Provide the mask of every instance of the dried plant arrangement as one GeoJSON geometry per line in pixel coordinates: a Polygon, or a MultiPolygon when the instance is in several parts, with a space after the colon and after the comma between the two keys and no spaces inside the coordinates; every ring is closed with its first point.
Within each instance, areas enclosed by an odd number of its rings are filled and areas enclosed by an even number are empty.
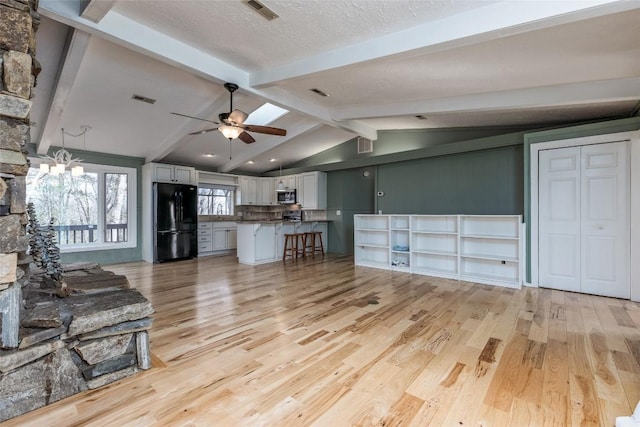
{"type": "Polygon", "coordinates": [[[28,203],[27,208],[28,218],[27,233],[29,237],[29,251],[34,260],[34,264],[44,272],[44,283],[55,287],[59,296],[64,297],[69,296],[69,291],[66,283],[63,277],[63,268],[60,259],[60,250],[56,243],[56,234],[53,227],[54,219],[50,219],[48,226],[43,226],[39,224],[33,203],[28,203]]]}

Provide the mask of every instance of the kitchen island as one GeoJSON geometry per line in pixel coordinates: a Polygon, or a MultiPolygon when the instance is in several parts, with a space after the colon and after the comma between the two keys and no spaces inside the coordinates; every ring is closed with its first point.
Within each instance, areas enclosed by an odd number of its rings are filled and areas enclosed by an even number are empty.
{"type": "Polygon", "coordinates": [[[237,253],[239,262],[243,264],[255,265],[279,261],[282,259],[284,244],[284,235],[292,233],[301,233],[313,231],[317,231],[322,232],[322,240],[325,251],[327,248],[328,226],[327,220],[313,220],[292,222],[280,220],[267,220],[263,221],[241,221],[237,223],[237,253]]]}

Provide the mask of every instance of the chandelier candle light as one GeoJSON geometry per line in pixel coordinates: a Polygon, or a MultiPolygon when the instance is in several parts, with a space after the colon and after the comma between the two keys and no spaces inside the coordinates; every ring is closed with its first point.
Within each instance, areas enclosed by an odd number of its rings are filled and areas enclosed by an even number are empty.
{"type": "Polygon", "coordinates": [[[53,156],[42,156],[40,157],[52,163],[52,165],[46,162],[40,163],[40,171],[43,173],[49,173],[54,176],[56,175],[65,173],[67,168],[71,168],[71,172],[72,176],[81,176],[84,172],[84,167],[81,165],[82,159],[74,158],[72,156],[65,148],[64,135],[75,137],[85,136],[84,144],[86,148],[86,132],[91,129],[88,125],[79,127],[82,131],[78,134],[72,134],[64,131],[64,128],[61,128],[62,140],[62,148],[59,150],[53,153],[53,156]]]}

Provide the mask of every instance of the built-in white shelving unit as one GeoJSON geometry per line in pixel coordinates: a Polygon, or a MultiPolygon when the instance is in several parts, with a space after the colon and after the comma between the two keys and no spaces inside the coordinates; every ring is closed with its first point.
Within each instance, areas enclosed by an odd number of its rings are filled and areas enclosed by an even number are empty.
{"type": "Polygon", "coordinates": [[[461,280],[519,288],[522,282],[523,240],[521,216],[509,215],[355,215],[354,224],[355,264],[358,265],[461,280]]]}
{"type": "Polygon", "coordinates": [[[360,260],[360,265],[374,267],[386,265],[388,269],[390,264],[389,257],[389,217],[377,215],[356,215],[354,219],[354,229],[355,249],[356,257],[360,260]]]}

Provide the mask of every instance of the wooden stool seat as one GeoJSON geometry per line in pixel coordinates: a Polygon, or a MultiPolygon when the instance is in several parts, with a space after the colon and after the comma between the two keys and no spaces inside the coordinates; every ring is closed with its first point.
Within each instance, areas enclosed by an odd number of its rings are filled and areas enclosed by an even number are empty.
{"type": "Polygon", "coordinates": [[[315,231],[303,233],[305,234],[304,243],[304,250],[305,256],[308,255],[314,256],[316,252],[320,252],[324,256],[324,251],[322,239],[322,232],[315,231]]]}
{"type": "Polygon", "coordinates": [[[287,255],[288,256],[293,259],[305,256],[305,248],[306,244],[305,233],[286,233],[285,236],[283,254],[283,262],[287,259],[287,255]]]}

